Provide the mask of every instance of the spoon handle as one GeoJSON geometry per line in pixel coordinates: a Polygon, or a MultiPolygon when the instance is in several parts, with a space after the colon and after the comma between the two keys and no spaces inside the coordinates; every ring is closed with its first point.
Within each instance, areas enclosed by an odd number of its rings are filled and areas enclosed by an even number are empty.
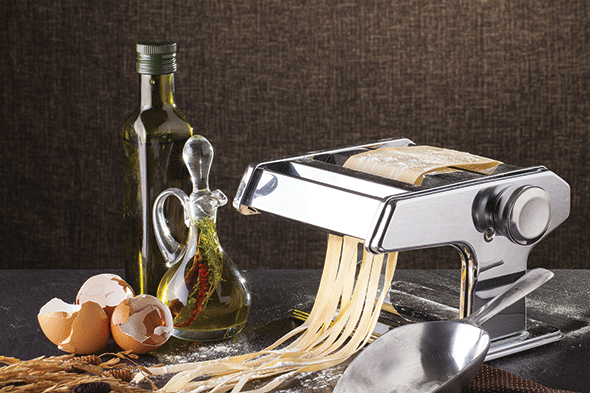
{"type": "Polygon", "coordinates": [[[542,268],[537,268],[530,271],[512,284],[502,292],[476,311],[476,312],[464,319],[464,321],[476,326],[480,326],[505,308],[511,305],[536,289],[553,277],[554,273],[542,268]]]}

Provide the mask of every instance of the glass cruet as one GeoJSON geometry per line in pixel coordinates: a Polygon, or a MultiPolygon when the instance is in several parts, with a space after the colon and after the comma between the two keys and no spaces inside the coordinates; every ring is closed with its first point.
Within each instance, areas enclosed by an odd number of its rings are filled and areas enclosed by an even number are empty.
{"type": "Polygon", "coordinates": [[[232,337],[242,329],[247,319],[251,302],[250,290],[247,282],[240,271],[221,247],[216,228],[217,209],[227,203],[227,198],[220,190],[210,191],[208,181],[213,155],[213,148],[207,139],[198,134],[188,139],[183,149],[183,160],[188,169],[193,187],[190,197],[178,188],[170,188],[159,194],[154,203],[153,218],[157,243],[169,268],[162,278],[158,287],[157,295],[171,310],[174,320],[174,336],[179,338],[200,341],[210,341],[232,337]],[[175,196],[184,205],[184,221],[189,230],[184,244],[180,244],[173,236],[168,226],[164,211],[165,202],[169,196],[175,196]]]}

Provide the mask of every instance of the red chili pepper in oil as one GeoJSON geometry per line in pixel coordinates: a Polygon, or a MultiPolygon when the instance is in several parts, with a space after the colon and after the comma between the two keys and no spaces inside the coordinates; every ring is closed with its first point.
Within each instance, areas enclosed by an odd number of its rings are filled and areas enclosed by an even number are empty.
{"type": "Polygon", "coordinates": [[[210,220],[204,220],[200,222],[199,235],[197,241],[197,249],[190,267],[186,272],[184,278],[184,283],[190,294],[187,304],[178,299],[173,299],[169,306],[175,321],[174,326],[181,328],[189,326],[194,322],[205,307],[209,297],[216,284],[221,278],[221,272],[223,264],[223,258],[219,250],[219,244],[217,239],[214,221],[210,220]],[[178,317],[182,314],[182,318],[178,317]]]}
{"type": "MultiPolygon", "coordinates": [[[[198,281],[199,286],[197,294],[195,298],[195,306],[191,313],[190,317],[187,320],[180,324],[174,324],[178,327],[185,327],[192,324],[201,312],[205,298],[209,288],[209,268],[207,262],[200,252],[198,249],[194,257],[193,263],[185,277],[185,284],[190,291],[198,281]]],[[[177,308],[179,306],[175,302],[181,303],[176,298],[172,303],[170,308],[177,308]]],[[[177,313],[180,311],[179,307],[177,313]]]]}

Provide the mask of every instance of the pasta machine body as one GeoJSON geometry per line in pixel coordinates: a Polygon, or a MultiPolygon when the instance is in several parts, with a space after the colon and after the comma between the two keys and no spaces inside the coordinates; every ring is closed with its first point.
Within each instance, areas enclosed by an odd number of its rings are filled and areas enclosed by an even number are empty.
{"type": "MultiPolygon", "coordinates": [[[[451,245],[458,250],[462,260],[459,318],[466,317],[523,275],[527,269],[527,260],[531,249],[570,215],[570,187],[564,180],[543,166],[523,168],[500,163],[493,173],[487,175],[458,169],[450,172],[427,174],[419,186],[384,178],[342,167],[351,155],[373,149],[415,145],[409,139],[397,138],[366,144],[309,153],[302,155],[252,164],[246,170],[233,203],[235,208],[244,215],[265,213],[312,226],[334,234],[350,236],[360,239],[370,253],[388,253],[423,248],[451,245]]],[[[562,334],[551,327],[527,330],[526,306],[524,298],[483,325],[494,340],[487,360],[558,340],[562,334]]]]}

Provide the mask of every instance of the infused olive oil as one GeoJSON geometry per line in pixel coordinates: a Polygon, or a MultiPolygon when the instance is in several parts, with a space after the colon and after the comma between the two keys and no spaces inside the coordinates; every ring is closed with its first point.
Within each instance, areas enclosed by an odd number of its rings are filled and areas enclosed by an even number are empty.
{"type": "Polygon", "coordinates": [[[183,158],[191,178],[192,192],[188,195],[180,189],[172,188],[163,191],[154,201],[154,222],[156,238],[161,251],[170,268],[161,281],[157,293],[158,298],[169,307],[173,317],[174,326],[173,335],[179,338],[201,341],[217,340],[232,337],[242,329],[247,319],[251,303],[250,289],[243,275],[223,250],[219,241],[216,226],[217,209],[227,203],[227,198],[221,190],[210,191],[208,183],[208,178],[213,156],[213,148],[205,138],[199,135],[195,135],[186,142],[183,152],[183,158]],[[170,235],[170,225],[173,221],[164,210],[165,203],[177,199],[184,207],[184,218],[175,222],[180,222],[188,228],[188,233],[181,245],[170,235]]]}
{"type": "MultiPolygon", "coordinates": [[[[197,250],[194,256],[187,256],[186,260],[175,265],[166,273],[160,284],[157,297],[168,306],[172,313],[174,324],[173,335],[179,338],[202,341],[218,340],[231,337],[241,331],[247,320],[251,302],[249,289],[245,279],[226,253],[221,250],[218,242],[210,243],[202,229],[198,229],[201,235],[197,237],[197,250]],[[178,291],[178,282],[182,282],[182,290],[178,291]]],[[[209,233],[216,238],[216,233],[209,233]]]]}

